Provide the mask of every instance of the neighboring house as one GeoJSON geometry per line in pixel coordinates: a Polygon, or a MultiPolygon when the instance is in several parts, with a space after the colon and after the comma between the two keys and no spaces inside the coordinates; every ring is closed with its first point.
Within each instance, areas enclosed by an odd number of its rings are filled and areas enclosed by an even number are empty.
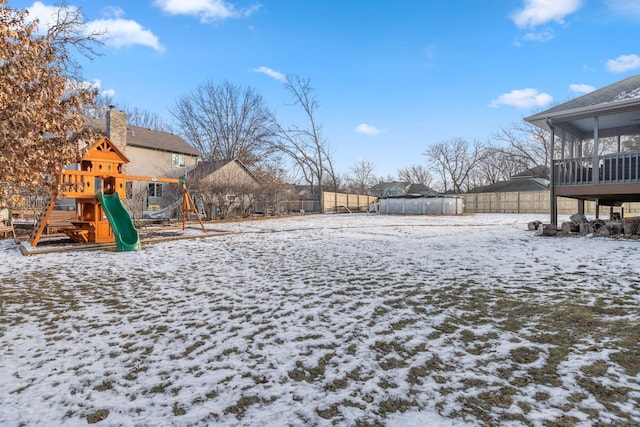
{"type": "Polygon", "coordinates": [[[248,168],[237,158],[226,162],[204,161],[198,162],[197,167],[190,171],[188,175],[188,182],[193,190],[197,192],[197,199],[204,206],[204,210],[208,218],[225,217],[229,214],[238,215],[245,215],[253,209],[256,199],[262,188],[262,184],[248,168]]]}
{"type": "Polygon", "coordinates": [[[551,158],[550,185],[550,224],[557,224],[558,196],[578,199],[578,213],[584,213],[585,200],[595,201],[598,206],[619,206],[624,202],[640,202],[640,76],[636,75],[523,119],[550,133],[551,158]],[[616,147],[608,152],[603,152],[605,147],[616,147]]]}
{"type": "MultiPolygon", "coordinates": [[[[178,136],[170,133],[148,129],[137,126],[127,125],[125,112],[110,108],[107,112],[106,120],[85,117],[85,125],[98,130],[110,139],[127,157],[131,161],[125,167],[124,171],[127,175],[170,178],[186,177],[188,171],[195,169],[200,152],[178,136]]],[[[127,181],[128,198],[136,199],[136,203],[140,203],[143,211],[153,211],[163,209],[171,204],[175,204],[180,191],[177,185],[150,181],[127,181]]]]}
{"type": "Polygon", "coordinates": [[[544,172],[541,172],[543,168],[533,168],[514,175],[507,181],[499,181],[495,183],[469,190],[468,193],[490,193],[513,192],[544,191],[549,190],[549,180],[539,177],[540,175],[544,176],[544,172]]]}
{"type": "Polygon", "coordinates": [[[407,182],[397,182],[386,182],[377,184],[369,188],[370,195],[381,198],[386,197],[393,197],[410,195],[433,196],[440,195],[436,191],[422,184],[414,184],[407,182]]]}

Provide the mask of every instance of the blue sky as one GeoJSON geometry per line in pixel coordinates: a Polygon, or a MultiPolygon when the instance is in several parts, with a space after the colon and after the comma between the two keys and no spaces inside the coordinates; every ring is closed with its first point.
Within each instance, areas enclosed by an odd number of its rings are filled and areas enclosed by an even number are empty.
{"type": "MultiPolygon", "coordinates": [[[[395,175],[399,168],[427,162],[423,153],[430,144],[454,138],[485,141],[500,130],[533,113],[640,72],[640,0],[402,0],[396,1],[362,0],[67,0],[67,5],[82,8],[91,27],[109,30],[101,57],[83,64],[84,77],[112,96],[115,103],[151,111],[170,121],[175,101],[209,80],[216,83],[227,79],[236,84],[256,88],[283,123],[305,124],[279,81],[288,74],[310,79],[321,107],[317,117],[332,148],[337,170],[345,174],[360,159],[374,163],[376,176],[395,175]]],[[[27,8],[44,23],[54,2],[8,1],[11,7],[27,8]]]]}

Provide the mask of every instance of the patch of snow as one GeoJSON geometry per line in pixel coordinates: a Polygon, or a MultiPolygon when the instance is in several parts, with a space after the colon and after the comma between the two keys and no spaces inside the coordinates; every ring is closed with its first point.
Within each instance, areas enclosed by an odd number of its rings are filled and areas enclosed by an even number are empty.
{"type": "Polygon", "coordinates": [[[640,98],[640,87],[639,87],[629,91],[622,92],[615,97],[613,101],[620,101],[629,99],[633,99],[640,98]]]}
{"type": "MultiPolygon", "coordinates": [[[[564,416],[574,417],[576,424],[620,422],[618,416],[579,384],[580,369],[603,360],[608,367],[602,386],[629,388],[628,398],[618,403],[630,423],[640,423],[640,382],[611,359],[616,343],[586,339],[576,344],[557,367],[558,386],[531,382],[530,372],[547,364],[555,345],[539,342],[540,318],[519,319],[525,327],[514,331],[505,326],[513,314],[499,304],[562,306],[563,301],[593,301],[594,294],[639,307],[639,241],[592,238],[544,238],[526,230],[527,221],[548,219],[540,215],[389,216],[355,215],[313,215],[210,225],[229,234],[145,245],[142,251],[121,253],[105,250],[55,253],[24,257],[9,240],[0,242],[0,425],[73,426],[104,417],[100,425],[236,425],[259,426],[306,425],[354,425],[359,421],[396,426],[465,426],[483,423],[461,407],[488,393],[514,392],[486,414],[491,423],[514,425],[541,425],[564,416]],[[513,353],[526,347],[536,355],[519,363],[511,360],[513,353]],[[582,403],[569,405],[580,392],[585,395],[582,403]],[[589,410],[598,411],[597,421],[589,410]]],[[[630,322],[639,321],[637,309],[611,319],[630,322]]]]}

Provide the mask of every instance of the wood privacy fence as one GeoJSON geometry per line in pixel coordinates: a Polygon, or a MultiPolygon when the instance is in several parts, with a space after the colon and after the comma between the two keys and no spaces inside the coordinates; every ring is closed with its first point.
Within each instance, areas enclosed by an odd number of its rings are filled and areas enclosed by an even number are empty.
{"type": "MultiPolygon", "coordinates": [[[[550,207],[550,195],[549,191],[541,191],[537,192],[508,192],[486,193],[468,193],[460,195],[465,199],[465,213],[535,213],[548,214],[550,207]]],[[[558,200],[558,213],[562,215],[570,215],[578,212],[578,201],[574,199],[560,197],[558,200]]],[[[624,214],[636,214],[640,213],[640,203],[625,203],[622,207],[624,210],[624,214]]],[[[595,202],[585,201],[585,214],[590,215],[595,215],[596,207],[595,202]]],[[[601,207],[601,213],[604,213],[603,209],[608,209],[601,207]]],[[[615,208],[617,212],[621,208],[615,208]]]]}
{"type": "Polygon", "coordinates": [[[323,213],[334,212],[367,212],[371,203],[375,202],[378,198],[373,196],[365,195],[352,194],[329,192],[322,192],[323,208],[323,213]]]}

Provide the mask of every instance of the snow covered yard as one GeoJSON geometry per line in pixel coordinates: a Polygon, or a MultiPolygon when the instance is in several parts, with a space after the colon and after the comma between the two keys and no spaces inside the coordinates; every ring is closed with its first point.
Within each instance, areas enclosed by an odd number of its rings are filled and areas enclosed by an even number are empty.
{"type": "Polygon", "coordinates": [[[317,215],[214,225],[234,234],[146,245],[141,252],[84,251],[23,257],[11,242],[0,241],[0,425],[189,425],[298,426],[547,425],[564,426],[601,424],[636,425],[640,423],[640,241],[585,237],[544,238],[525,230],[528,221],[547,217],[532,215],[474,215],[455,217],[414,217],[363,215],[317,215]]]}

